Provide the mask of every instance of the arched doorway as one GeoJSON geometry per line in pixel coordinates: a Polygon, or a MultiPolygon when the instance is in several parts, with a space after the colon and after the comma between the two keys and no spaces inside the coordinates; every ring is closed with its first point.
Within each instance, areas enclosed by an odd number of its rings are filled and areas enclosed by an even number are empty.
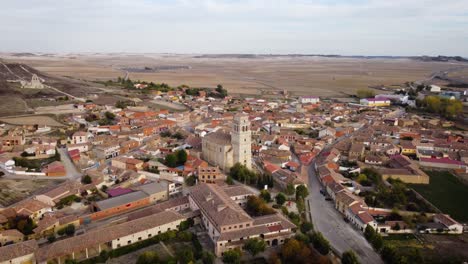
{"type": "Polygon", "coordinates": [[[276,239],[275,238],[272,242],[272,246],[277,246],[278,244],[278,240],[276,239]]]}

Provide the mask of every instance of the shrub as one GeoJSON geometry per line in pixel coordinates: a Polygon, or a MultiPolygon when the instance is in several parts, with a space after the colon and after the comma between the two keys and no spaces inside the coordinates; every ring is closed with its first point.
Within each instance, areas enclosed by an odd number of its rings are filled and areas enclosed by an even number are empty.
{"type": "Polygon", "coordinates": [[[302,233],[306,234],[307,233],[313,229],[313,224],[309,222],[305,222],[301,224],[300,228],[302,233]]]}
{"type": "Polygon", "coordinates": [[[320,232],[314,232],[311,236],[311,241],[314,247],[319,253],[323,255],[327,255],[329,252],[331,248],[329,243],[328,240],[326,240],[320,232]]]}
{"type": "Polygon", "coordinates": [[[268,203],[271,202],[271,194],[266,190],[262,190],[260,193],[260,197],[266,202],[268,203]]]}
{"type": "Polygon", "coordinates": [[[276,203],[281,206],[286,202],[286,196],[282,193],[281,192],[277,194],[275,198],[276,203]]]}
{"type": "Polygon", "coordinates": [[[81,178],[81,182],[84,184],[91,184],[92,182],[92,178],[88,175],[86,175],[81,178]]]}
{"type": "Polygon", "coordinates": [[[360,264],[360,263],[354,251],[350,250],[349,251],[345,251],[342,256],[342,264],[360,264]]]}
{"type": "Polygon", "coordinates": [[[241,259],[242,254],[241,250],[237,248],[233,250],[229,250],[225,252],[224,253],[222,259],[223,262],[229,264],[239,264],[241,259]]]}
{"type": "Polygon", "coordinates": [[[248,239],[245,243],[243,248],[246,250],[253,256],[257,255],[259,253],[264,251],[266,247],[266,244],[264,240],[256,239],[258,238],[254,238],[252,239],[248,239]]]}
{"type": "Polygon", "coordinates": [[[51,235],[47,237],[47,239],[49,243],[52,243],[57,240],[56,239],[55,235],[51,235]]]}
{"type": "Polygon", "coordinates": [[[136,264],[151,264],[158,263],[159,261],[159,257],[156,251],[146,251],[139,255],[137,260],[136,264]]]}
{"type": "Polygon", "coordinates": [[[185,183],[189,186],[191,186],[195,185],[196,181],[196,177],[193,175],[191,176],[190,176],[185,179],[185,183]]]}

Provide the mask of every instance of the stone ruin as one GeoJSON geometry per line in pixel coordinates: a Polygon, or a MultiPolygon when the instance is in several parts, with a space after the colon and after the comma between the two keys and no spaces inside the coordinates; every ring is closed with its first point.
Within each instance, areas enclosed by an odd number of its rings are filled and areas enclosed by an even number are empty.
{"type": "Polygon", "coordinates": [[[22,88],[35,89],[42,89],[46,87],[43,83],[42,85],[41,79],[35,74],[33,74],[32,77],[31,82],[21,81],[22,88]]]}

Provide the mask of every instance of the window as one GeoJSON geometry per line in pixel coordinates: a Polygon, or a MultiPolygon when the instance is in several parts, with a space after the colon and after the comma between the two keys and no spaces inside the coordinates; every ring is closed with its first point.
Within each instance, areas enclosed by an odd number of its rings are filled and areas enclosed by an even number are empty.
{"type": "Polygon", "coordinates": [[[243,225],[239,225],[239,228],[243,228],[243,225]]]}
{"type": "Polygon", "coordinates": [[[229,231],[231,228],[231,226],[229,226],[229,231]]]}
{"type": "Polygon", "coordinates": [[[121,245],[119,244],[117,244],[118,249],[121,245]]]}
{"type": "Polygon", "coordinates": [[[246,227],[249,227],[250,225],[251,224],[246,224],[246,227]]]}
{"type": "Polygon", "coordinates": [[[158,234],[161,234],[161,231],[158,231],[158,234]]]}
{"type": "Polygon", "coordinates": [[[139,237],[138,236],[138,240],[141,240],[143,238],[139,237]]]}
{"type": "Polygon", "coordinates": [[[126,243],[131,244],[131,240],[130,240],[126,243]]]}
{"type": "Polygon", "coordinates": [[[148,234],[148,237],[152,237],[152,234],[148,234]]]}

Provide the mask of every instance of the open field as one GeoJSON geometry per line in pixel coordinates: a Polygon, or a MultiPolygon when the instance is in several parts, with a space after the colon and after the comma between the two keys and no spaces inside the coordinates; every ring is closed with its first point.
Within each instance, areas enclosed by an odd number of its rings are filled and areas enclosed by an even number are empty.
{"type": "Polygon", "coordinates": [[[5,207],[24,199],[25,198],[41,191],[49,188],[52,186],[56,185],[61,181],[41,180],[18,180],[4,179],[0,178],[0,205],[5,207]]]}
{"type": "Polygon", "coordinates": [[[430,177],[430,185],[412,185],[410,186],[425,198],[445,213],[450,214],[451,216],[459,221],[468,222],[468,211],[465,203],[468,199],[468,186],[464,185],[460,180],[450,173],[445,171],[425,171],[430,177]]]}
{"type": "Polygon", "coordinates": [[[26,102],[22,98],[14,96],[2,95],[4,96],[0,96],[0,116],[5,116],[17,114],[25,114],[29,112],[33,112],[29,108],[26,102]]]}
{"type": "Polygon", "coordinates": [[[143,72],[130,72],[129,77],[134,80],[152,81],[158,83],[167,83],[173,86],[184,84],[195,87],[214,87],[220,83],[232,93],[238,93],[254,95],[267,91],[287,90],[295,95],[312,94],[322,96],[336,96],[354,93],[356,89],[379,85],[398,85],[407,81],[415,81],[429,78],[433,72],[445,70],[455,67],[455,63],[435,62],[425,62],[409,59],[376,59],[354,58],[299,57],[291,56],[207,56],[157,54],[72,54],[68,55],[19,57],[6,57],[7,59],[25,63],[41,71],[54,76],[68,77],[84,80],[107,80],[127,75],[124,68],[143,67],[158,67],[166,70],[143,72]]]}
{"type": "Polygon", "coordinates": [[[412,234],[401,234],[397,235],[391,235],[384,237],[385,245],[395,248],[398,253],[410,252],[418,249],[426,263],[460,263],[468,258],[468,252],[466,249],[468,242],[468,234],[463,234],[458,236],[448,235],[418,234],[418,239],[412,234]]]}
{"type": "Polygon", "coordinates": [[[45,125],[53,127],[56,127],[65,126],[49,116],[37,115],[39,116],[28,116],[18,117],[4,118],[0,118],[0,121],[6,123],[14,125],[34,125],[36,124],[41,126],[45,125]]]}

